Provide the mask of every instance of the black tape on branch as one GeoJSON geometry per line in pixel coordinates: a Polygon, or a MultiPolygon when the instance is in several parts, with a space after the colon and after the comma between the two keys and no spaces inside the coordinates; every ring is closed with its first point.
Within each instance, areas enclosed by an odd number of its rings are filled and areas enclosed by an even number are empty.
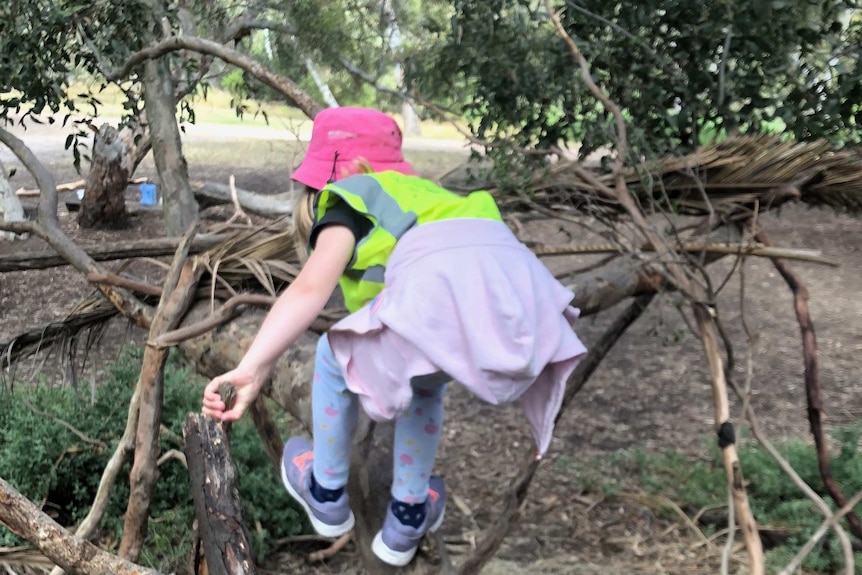
{"type": "Polygon", "coordinates": [[[727,421],[722,423],[717,433],[718,437],[718,446],[723,449],[735,443],[735,432],[732,422],[727,421]]]}

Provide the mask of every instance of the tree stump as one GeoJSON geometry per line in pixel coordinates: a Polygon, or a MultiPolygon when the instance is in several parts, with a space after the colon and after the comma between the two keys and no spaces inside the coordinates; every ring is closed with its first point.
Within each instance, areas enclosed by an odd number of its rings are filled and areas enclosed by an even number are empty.
{"type": "Polygon", "coordinates": [[[183,427],[185,449],[200,540],[206,565],[195,564],[195,573],[207,573],[213,575],[253,575],[256,571],[247,529],[242,518],[237,483],[237,471],[230,454],[227,438],[222,428],[214,419],[201,414],[189,413],[183,427]]]}
{"type": "Polygon", "coordinates": [[[84,228],[106,229],[124,227],[128,222],[128,215],[125,204],[125,190],[128,183],[129,171],[127,146],[114,127],[104,123],[99,130],[95,137],[91,167],[85,186],[85,194],[81,204],[78,220],[79,225],[84,228]]]}

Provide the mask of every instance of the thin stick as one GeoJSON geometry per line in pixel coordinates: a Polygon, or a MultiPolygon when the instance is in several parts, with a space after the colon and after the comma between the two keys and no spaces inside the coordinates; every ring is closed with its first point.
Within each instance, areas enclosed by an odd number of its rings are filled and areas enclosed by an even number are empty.
{"type": "Polygon", "coordinates": [[[793,559],[778,575],[791,575],[799,566],[804,559],[811,551],[830,528],[834,525],[845,515],[851,512],[856,505],[862,501],[862,491],[860,491],[837,512],[822,523],[815,533],[797,554],[793,559]]]}
{"type": "MultiPolygon", "coordinates": [[[[804,373],[809,423],[815,443],[820,473],[825,487],[837,505],[843,506],[847,500],[831,474],[828,441],[823,426],[823,416],[824,410],[821,395],[816,336],[808,305],[809,292],[795,272],[782,259],[773,259],[773,265],[783,278],[792,292],[794,300],[794,307],[802,338],[804,365],[804,373]]],[[[851,531],[857,539],[862,539],[862,522],[857,514],[851,508],[847,517],[851,531]]],[[[772,245],[765,231],[761,230],[756,234],[755,239],[767,246],[772,245]]]]}
{"type": "Polygon", "coordinates": [[[322,561],[333,556],[339,551],[351,540],[353,532],[351,531],[340,537],[328,547],[322,550],[316,551],[309,554],[308,553],[307,560],[312,563],[322,561]]]}

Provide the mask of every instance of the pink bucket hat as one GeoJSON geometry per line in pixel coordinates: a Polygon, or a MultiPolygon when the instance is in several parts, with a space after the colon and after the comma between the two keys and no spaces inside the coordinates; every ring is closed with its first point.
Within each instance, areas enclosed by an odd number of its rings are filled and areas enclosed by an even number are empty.
{"type": "Polygon", "coordinates": [[[402,132],[393,118],[377,110],[357,107],[324,108],[314,119],[311,138],[306,154],[300,165],[291,175],[292,179],[318,190],[323,188],[327,183],[344,177],[343,168],[358,158],[365,158],[375,171],[394,171],[409,175],[417,174],[412,166],[404,160],[402,149],[402,132]]]}

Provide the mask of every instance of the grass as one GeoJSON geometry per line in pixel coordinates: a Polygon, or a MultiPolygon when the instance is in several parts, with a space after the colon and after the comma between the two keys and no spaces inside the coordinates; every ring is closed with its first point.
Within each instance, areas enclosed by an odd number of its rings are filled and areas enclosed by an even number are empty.
{"type": "MultiPolygon", "coordinates": [[[[661,495],[670,499],[691,517],[706,508],[719,511],[705,515],[713,519],[700,525],[706,536],[716,533],[726,513],[727,487],[724,467],[718,449],[710,445],[703,450],[711,455],[707,460],[695,461],[677,453],[654,453],[639,449],[624,450],[600,460],[574,463],[569,460],[558,460],[557,464],[573,476],[573,483],[584,489],[602,494],[605,498],[614,499],[634,490],[653,496],[661,495]]],[[[760,527],[786,534],[786,541],[766,550],[767,572],[776,572],[783,568],[805,543],[823,520],[823,516],[811,501],[804,496],[763,449],[749,441],[741,441],[739,445],[741,467],[745,477],[750,504],[760,527]]],[[[862,435],[862,423],[832,430],[831,468],[834,477],[848,498],[862,489],[862,450],[859,446],[862,435]]],[[[807,442],[795,438],[775,442],[783,457],[793,465],[799,475],[835,510],[835,505],[822,487],[814,448],[807,442]]],[[[843,568],[843,557],[831,531],[804,561],[803,566],[807,573],[835,573],[843,568]]],[[[652,510],[662,519],[675,520],[674,513],[659,508],[652,510]]],[[[856,553],[856,574],[862,574],[862,553],[856,553]]],[[[856,508],[856,513],[862,513],[861,505],[856,508]]]]}
{"type": "MultiPolygon", "coordinates": [[[[196,124],[242,126],[266,128],[291,131],[310,128],[310,121],[301,111],[282,102],[264,102],[258,103],[247,101],[241,104],[246,108],[241,117],[237,113],[236,107],[231,94],[224,90],[214,87],[209,87],[204,98],[201,90],[185,99],[191,103],[194,111],[196,124]]],[[[95,97],[101,104],[99,111],[100,116],[118,118],[123,115],[124,95],[117,86],[112,84],[100,92],[98,83],[78,81],[70,86],[69,92],[76,100],[84,102],[82,95],[88,93],[95,97]]],[[[426,120],[421,122],[421,139],[464,139],[455,127],[448,123],[435,122],[426,120]]],[[[398,120],[403,124],[400,114],[391,114],[398,120]]]]}

